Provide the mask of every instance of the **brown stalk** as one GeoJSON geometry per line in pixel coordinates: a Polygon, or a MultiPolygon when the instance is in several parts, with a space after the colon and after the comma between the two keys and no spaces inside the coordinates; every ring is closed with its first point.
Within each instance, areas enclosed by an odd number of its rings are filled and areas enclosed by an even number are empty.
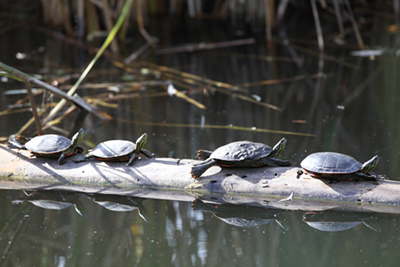
{"type": "Polygon", "coordinates": [[[192,52],[198,50],[210,50],[218,48],[222,48],[236,46],[241,45],[254,44],[256,39],[252,38],[248,38],[246,39],[242,39],[238,40],[228,41],[213,43],[208,43],[190,44],[177,47],[158,49],[155,54],[168,54],[182,52],[192,52]]]}
{"type": "Polygon", "coordinates": [[[142,4],[142,0],[137,0],[137,21],[139,30],[141,34],[146,40],[153,48],[156,48],[156,44],[152,37],[149,35],[144,27],[143,15],[142,4]]]}
{"type": "Polygon", "coordinates": [[[317,36],[319,50],[322,54],[324,50],[324,43],[323,39],[321,26],[320,24],[318,12],[315,0],[311,0],[312,11],[313,13],[316,29],[317,34],[318,38],[317,36]]]}
{"type": "MultiPolygon", "coordinates": [[[[290,78],[275,79],[267,80],[256,82],[250,83],[240,84],[237,86],[244,87],[248,87],[264,85],[269,85],[295,81],[304,80],[306,77],[303,75],[298,75],[300,76],[288,77],[290,78]]],[[[322,76],[322,74],[321,73],[318,73],[310,75],[311,78],[318,78],[322,76]]]]}
{"type": "MultiPolygon", "coordinates": [[[[112,19],[112,15],[110,11],[111,9],[108,3],[108,0],[103,0],[103,11],[105,23],[107,28],[108,32],[112,32],[111,31],[114,26],[113,20],[112,19]]],[[[111,49],[113,53],[117,54],[119,53],[119,49],[117,40],[115,38],[110,44],[111,49]]]]}
{"type": "Polygon", "coordinates": [[[352,24],[354,31],[359,46],[361,50],[365,49],[365,47],[361,36],[358,28],[357,23],[355,19],[350,5],[348,0],[344,0],[345,3],[347,8],[349,18],[352,24]]]}
{"type": "Polygon", "coordinates": [[[338,0],[333,0],[333,3],[335,11],[337,21],[340,34],[340,38],[343,39],[345,35],[344,27],[343,25],[343,21],[339,7],[338,0]]]}
{"type": "Polygon", "coordinates": [[[38,135],[43,135],[43,132],[41,126],[39,117],[37,112],[36,105],[33,94],[32,94],[30,81],[28,79],[25,83],[28,92],[28,96],[31,104],[33,116],[35,121],[36,128],[38,133],[38,135]]]}
{"type": "Polygon", "coordinates": [[[74,37],[75,35],[74,31],[69,18],[70,18],[70,14],[68,5],[63,5],[62,1],[61,0],[57,0],[58,5],[61,12],[62,18],[64,23],[64,27],[66,31],[70,37],[74,37]]]}
{"type": "Polygon", "coordinates": [[[264,1],[265,10],[266,28],[266,32],[267,44],[269,48],[272,44],[272,30],[273,12],[273,2],[275,1],[265,0],[264,1]]]}

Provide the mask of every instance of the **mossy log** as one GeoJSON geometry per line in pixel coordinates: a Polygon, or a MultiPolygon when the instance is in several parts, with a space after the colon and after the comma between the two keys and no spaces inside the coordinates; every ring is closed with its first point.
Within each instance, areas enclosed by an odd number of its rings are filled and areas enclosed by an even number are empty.
{"type": "Polygon", "coordinates": [[[149,159],[143,158],[137,160],[130,166],[126,166],[126,162],[103,162],[92,159],[79,163],[74,163],[71,157],[67,158],[65,165],[58,165],[57,159],[31,156],[28,151],[10,149],[0,144],[0,188],[11,189],[69,190],[88,193],[127,195],[146,198],[192,201],[196,197],[216,202],[257,206],[266,206],[294,210],[323,210],[335,208],[357,211],[372,211],[394,213],[400,213],[400,182],[382,179],[377,182],[365,181],[344,181],[333,183],[327,180],[313,178],[304,173],[299,175],[300,168],[296,167],[225,168],[215,166],[206,171],[198,181],[191,178],[190,171],[196,160],[164,158],[149,159]]]}

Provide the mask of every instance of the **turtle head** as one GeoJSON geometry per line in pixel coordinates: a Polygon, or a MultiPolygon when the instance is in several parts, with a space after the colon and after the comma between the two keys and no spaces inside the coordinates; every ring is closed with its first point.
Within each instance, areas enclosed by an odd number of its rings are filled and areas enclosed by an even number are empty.
{"type": "Polygon", "coordinates": [[[147,133],[145,133],[139,137],[136,142],[136,151],[140,151],[147,141],[148,136],[147,133]]]}
{"type": "Polygon", "coordinates": [[[367,174],[378,164],[379,160],[379,156],[377,155],[371,159],[367,161],[363,164],[361,169],[360,172],[366,174],[367,174]]]}
{"type": "Polygon", "coordinates": [[[276,157],[280,154],[281,151],[285,148],[287,141],[285,137],[283,137],[273,148],[272,152],[271,152],[270,156],[275,158],[276,157]]]}
{"type": "Polygon", "coordinates": [[[81,128],[72,138],[72,145],[73,147],[77,147],[80,143],[82,140],[84,136],[84,130],[81,128]]]}

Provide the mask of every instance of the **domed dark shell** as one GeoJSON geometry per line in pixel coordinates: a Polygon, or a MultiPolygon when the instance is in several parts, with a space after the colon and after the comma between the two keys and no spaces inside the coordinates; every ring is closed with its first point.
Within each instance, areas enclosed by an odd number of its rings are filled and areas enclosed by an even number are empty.
{"type": "Polygon", "coordinates": [[[358,171],[362,168],[362,164],[356,160],[352,157],[344,154],[332,152],[321,152],[319,153],[314,153],[306,157],[301,163],[301,167],[308,171],[316,173],[333,174],[344,174],[353,173],[358,171]]]}
{"type": "Polygon", "coordinates": [[[94,148],[91,153],[93,155],[96,157],[103,158],[112,158],[121,157],[129,154],[133,152],[136,148],[136,147],[135,143],[129,141],[123,140],[109,140],[111,141],[106,141],[101,143],[94,148]]]}
{"type": "Polygon", "coordinates": [[[220,147],[213,152],[209,157],[212,158],[227,161],[235,161],[252,160],[256,160],[264,157],[271,153],[272,148],[267,145],[260,143],[256,143],[248,141],[236,141],[238,142],[233,142],[226,145],[220,147]]]}
{"type": "Polygon", "coordinates": [[[26,143],[25,146],[29,151],[34,152],[45,154],[56,153],[61,152],[65,150],[71,146],[71,140],[65,137],[57,135],[51,134],[48,134],[44,135],[35,137],[26,143]]]}

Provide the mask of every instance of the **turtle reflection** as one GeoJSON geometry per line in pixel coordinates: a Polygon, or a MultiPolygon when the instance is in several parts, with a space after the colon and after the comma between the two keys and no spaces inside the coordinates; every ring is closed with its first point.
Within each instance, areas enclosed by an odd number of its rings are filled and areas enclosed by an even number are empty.
{"type": "Polygon", "coordinates": [[[143,220],[147,222],[151,222],[148,210],[146,208],[143,204],[144,199],[133,197],[128,196],[110,195],[96,195],[91,197],[94,202],[107,209],[112,211],[121,212],[127,212],[132,211],[137,209],[139,215],[143,220]]]}
{"type": "Polygon", "coordinates": [[[381,232],[381,228],[377,222],[377,218],[370,213],[343,212],[337,211],[324,211],[320,212],[306,212],[303,216],[303,221],[313,228],[321,231],[332,232],[344,231],[355,227],[361,224],[363,224],[369,228],[377,232],[381,232]]]}
{"type": "Polygon", "coordinates": [[[29,193],[25,191],[23,191],[25,195],[24,195],[19,198],[12,201],[13,204],[17,204],[29,202],[38,207],[46,209],[55,210],[62,210],[67,208],[71,206],[74,206],[76,212],[82,217],[87,218],[87,212],[78,195],[74,193],[61,191],[34,191],[29,193]]]}
{"type": "Polygon", "coordinates": [[[228,224],[244,228],[248,228],[267,224],[275,220],[284,230],[290,230],[286,220],[282,214],[285,210],[274,209],[270,209],[259,207],[253,207],[236,205],[228,204],[219,205],[213,204],[208,204],[197,198],[192,204],[193,210],[195,210],[207,212],[211,212],[214,216],[228,224]]]}

